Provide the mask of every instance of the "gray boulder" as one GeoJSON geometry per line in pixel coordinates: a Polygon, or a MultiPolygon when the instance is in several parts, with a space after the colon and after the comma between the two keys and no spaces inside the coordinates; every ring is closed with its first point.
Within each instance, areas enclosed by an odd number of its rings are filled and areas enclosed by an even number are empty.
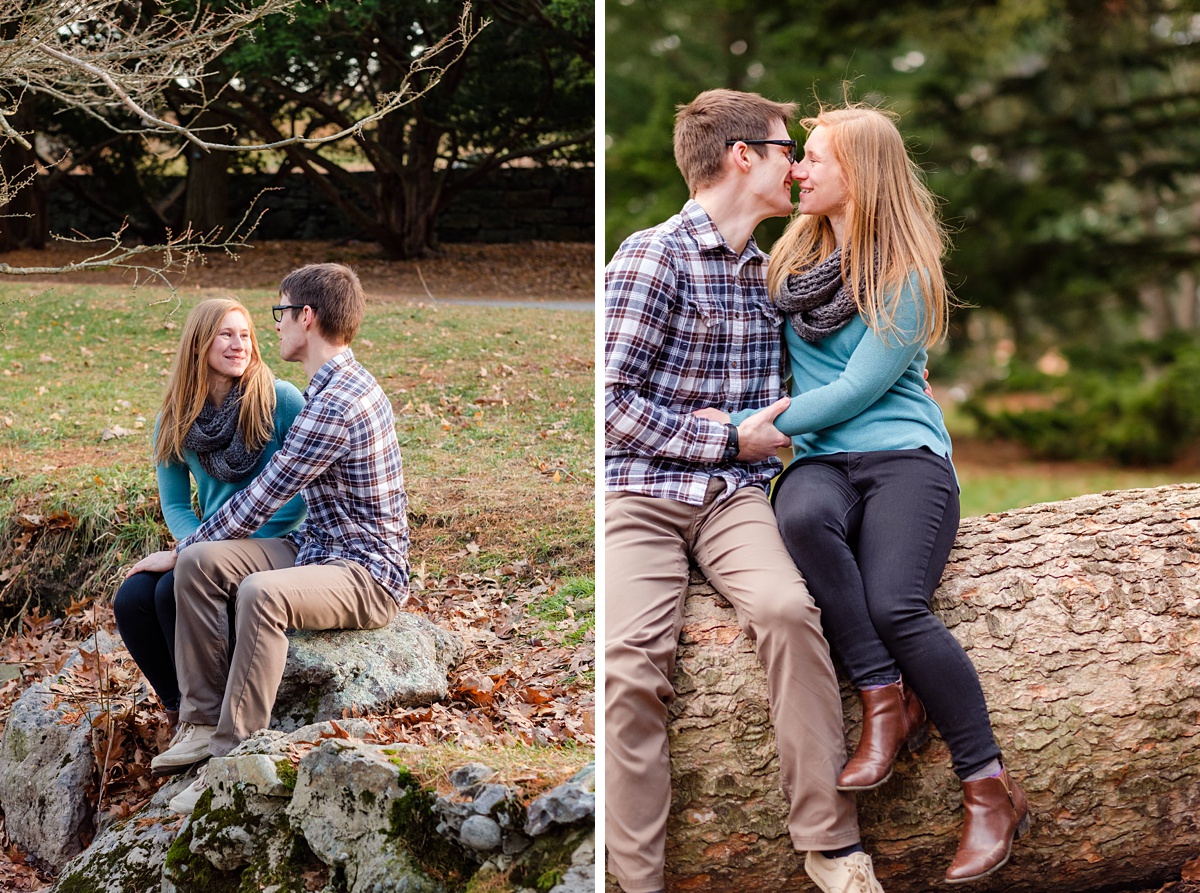
{"type": "Polygon", "coordinates": [[[89,848],[65,865],[52,890],[57,891],[87,890],[93,893],[158,893],[161,887],[163,867],[169,851],[179,832],[179,817],[168,808],[169,801],[193,780],[189,775],[172,781],[159,790],[148,805],[132,817],[114,823],[97,836],[89,848]]]}
{"type": "Polygon", "coordinates": [[[549,891],[549,893],[593,893],[596,889],[596,862],[595,841],[593,836],[585,839],[573,852],[570,866],[564,874],[562,880],[549,891]]]}
{"type": "MultiPolygon", "coordinates": [[[[448,674],[466,652],[461,638],[416,615],[401,611],[389,626],[376,630],[292,631],[284,676],[276,701],[271,727],[289,731],[324,720],[341,719],[347,711],[386,712],[397,707],[426,705],[447,696],[448,674]]],[[[91,721],[103,712],[99,704],[68,704],[50,687],[61,682],[61,674],[31,686],[13,706],[0,747],[0,808],[4,809],[6,830],[20,847],[41,862],[57,870],[83,849],[83,838],[94,830],[89,794],[96,765],[91,750],[91,721]],[[65,716],[84,710],[76,722],[66,722],[65,716]]],[[[102,654],[114,651],[121,643],[101,631],[99,638],[102,654]]],[[[81,657],[77,653],[66,666],[76,665],[81,657]]]]}
{"type": "MultiPolygon", "coordinates": [[[[171,797],[191,781],[192,773],[172,781],[137,815],[104,831],[88,851],[69,863],[50,893],[213,893],[218,890],[302,890],[320,876],[347,893],[442,893],[463,888],[530,893],[552,887],[551,893],[591,893],[595,888],[595,825],[583,818],[568,826],[555,820],[534,840],[513,829],[524,810],[519,789],[493,783],[495,772],[479,763],[449,771],[455,791],[442,796],[422,786],[407,766],[439,756],[414,745],[370,745],[349,736],[370,735],[370,723],[356,719],[306,727],[291,733],[264,730],[244,742],[228,756],[211,760],[206,771],[210,790],[181,825],[166,807],[171,797]],[[519,853],[506,852],[511,833],[524,840],[519,853]]],[[[594,784],[594,766],[589,766],[560,788],[553,802],[576,801],[574,790],[594,784]]]]}
{"type": "Polygon", "coordinates": [[[428,875],[422,862],[443,862],[449,853],[449,843],[427,833],[431,824],[420,821],[428,797],[390,756],[400,750],[340,740],[327,741],[301,759],[295,792],[287,813],[311,850],[327,865],[342,869],[349,893],[442,893],[444,885],[428,875]]]}
{"type": "MultiPolygon", "coordinates": [[[[95,761],[92,753],[91,723],[102,711],[98,704],[74,704],[65,693],[53,689],[66,681],[66,671],[80,664],[83,657],[77,651],[60,673],[30,686],[12,707],[0,745],[0,807],[4,810],[6,832],[32,857],[57,871],[83,849],[83,838],[95,828],[89,794],[94,784],[95,761]]],[[[101,631],[85,647],[109,654],[120,644],[101,631]]]]}
{"type": "Polygon", "coordinates": [[[586,822],[595,823],[595,765],[590,763],[568,781],[534,800],[529,806],[525,832],[531,836],[541,835],[554,825],[568,826],[586,822]]]}
{"type": "Polygon", "coordinates": [[[449,672],[464,658],[465,646],[460,637],[417,615],[401,611],[388,627],[373,630],[291,631],[287,662],[273,713],[272,727],[288,731],[325,719],[339,719],[348,711],[383,713],[399,707],[428,705],[447,696],[449,672]]]}

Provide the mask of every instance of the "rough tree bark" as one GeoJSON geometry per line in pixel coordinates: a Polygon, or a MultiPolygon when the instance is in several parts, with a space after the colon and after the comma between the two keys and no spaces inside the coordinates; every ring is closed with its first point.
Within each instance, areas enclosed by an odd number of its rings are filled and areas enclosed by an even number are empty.
{"type": "MultiPolygon", "coordinates": [[[[195,233],[202,234],[223,229],[229,222],[229,166],[231,159],[228,153],[219,151],[208,151],[196,146],[188,146],[185,150],[187,154],[187,186],[181,228],[191,228],[195,233]]],[[[213,112],[205,112],[197,117],[192,126],[210,136],[224,121],[213,112]]]]}
{"type": "MultiPolygon", "coordinates": [[[[1094,495],[964,521],[935,603],[936,611],[969,652],[988,696],[995,733],[1008,763],[1028,792],[1034,822],[1029,836],[1017,842],[1011,862],[993,877],[971,885],[972,893],[1110,890],[1178,878],[1181,864],[1200,853],[1200,754],[1196,751],[1200,713],[1200,484],[1094,495]]],[[[754,892],[812,888],[784,833],[784,810],[761,669],[728,604],[696,577],[689,593],[670,725],[675,791],[668,842],[668,890],[754,892]]],[[[916,756],[901,755],[894,778],[878,791],[858,795],[860,828],[887,893],[914,893],[939,888],[961,830],[961,796],[943,740],[936,736],[916,756]]],[[[859,738],[857,698],[844,686],[848,746],[859,738]]]]}

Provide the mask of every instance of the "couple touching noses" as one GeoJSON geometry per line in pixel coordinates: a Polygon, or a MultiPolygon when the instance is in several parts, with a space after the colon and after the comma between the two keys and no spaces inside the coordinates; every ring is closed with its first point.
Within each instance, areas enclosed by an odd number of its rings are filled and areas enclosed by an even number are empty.
{"type": "Polygon", "coordinates": [[[964,833],[944,881],[969,882],[1000,869],[1029,820],[1025,796],[1002,763],[976,672],[964,651],[929,607],[958,530],[959,490],[942,413],[924,386],[926,348],[944,337],[950,303],[940,262],[947,243],[931,197],[890,115],[869,106],[827,108],[800,123],[809,134],[801,152],[787,130],[796,106],[734,91],[713,89],[678,110],[674,136],[675,158],[693,196],[675,218],[629,237],[610,260],[605,276],[606,834],[609,867],[626,893],[655,893],[664,887],[665,828],[671,797],[666,723],[690,561],[732,605],[765,670],[791,839],[815,885],[827,893],[882,891],[860,839],[852,793],[884,785],[903,745],[918,746],[931,720],[946,740],[964,792],[964,833]],[[831,647],[863,700],[864,733],[848,762],[831,647]],[[796,213],[768,259],[752,239],[759,222],[796,213]],[[795,458],[784,470],[775,450],[790,445],[795,458]],[[781,359],[791,376],[790,394],[783,395],[781,359]]]}
{"type": "MultiPolygon", "coordinates": [[[[287,656],[287,629],[378,628],[390,623],[408,593],[408,534],[402,461],[390,401],[349,348],[364,315],[365,296],[354,270],[334,263],[299,268],[283,279],[274,313],[283,360],[301,363],[310,380],[302,396],[292,386],[275,381],[260,356],[252,319],[243,305],[222,299],[202,302],[189,314],[155,431],[155,458],[165,516],[177,547],[147,556],[133,567],[113,603],[122,638],[179,726],[169,748],[151,761],[156,775],[184,772],[214,756],[226,755],[251,734],[267,727],[287,656]],[[196,480],[201,517],[191,511],[189,475],[196,480]]],[[[190,813],[207,787],[203,773],[170,803],[177,812],[190,813]]]]}

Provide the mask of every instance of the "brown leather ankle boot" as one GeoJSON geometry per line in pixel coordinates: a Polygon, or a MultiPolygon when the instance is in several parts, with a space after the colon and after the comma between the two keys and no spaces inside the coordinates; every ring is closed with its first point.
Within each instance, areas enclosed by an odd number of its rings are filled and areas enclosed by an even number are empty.
{"type": "Polygon", "coordinates": [[[870,790],[881,785],[891,777],[894,762],[905,743],[913,751],[924,743],[928,735],[925,710],[918,697],[900,681],[880,688],[860,691],[863,708],[863,730],[855,752],[838,777],[836,789],[844,791],[870,790]]]}
{"type": "Polygon", "coordinates": [[[983,877],[1001,868],[1010,858],[1013,841],[1026,833],[1029,826],[1028,804],[1024,793],[1018,784],[1009,777],[1006,768],[997,776],[963,783],[965,816],[964,832],[954,860],[944,878],[949,883],[962,883],[983,877]]]}

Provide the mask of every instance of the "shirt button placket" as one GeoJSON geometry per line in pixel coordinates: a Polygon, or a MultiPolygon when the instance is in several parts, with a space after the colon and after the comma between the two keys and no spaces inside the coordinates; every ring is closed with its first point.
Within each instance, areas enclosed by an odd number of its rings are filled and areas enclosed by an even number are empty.
{"type": "Polygon", "coordinates": [[[746,389],[744,364],[741,368],[736,357],[745,357],[747,352],[744,302],[745,298],[740,275],[733,278],[732,284],[733,302],[731,309],[731,336],[729,348],[728,379],[732,399],[729,407],[733,410],[743,408],[746,389]]]}

